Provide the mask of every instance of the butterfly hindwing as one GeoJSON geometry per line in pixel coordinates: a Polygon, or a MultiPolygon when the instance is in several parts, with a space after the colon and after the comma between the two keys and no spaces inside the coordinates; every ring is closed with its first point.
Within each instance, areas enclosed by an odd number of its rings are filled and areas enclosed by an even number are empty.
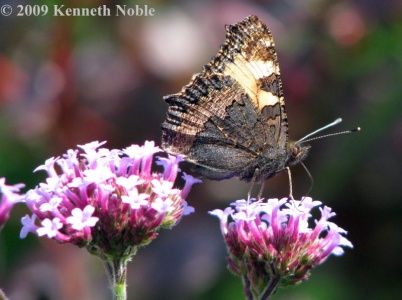
{"type": "Polygon", "coordinates": [[[264,134],[269,131],[269,126],[265,117],[257,110],[256,110],[247,94],[240,94],[241,101],[234,101],[234,103],[226,108],[227,116],[222,119],[215,116],[211,117],[204,125],[205,129],[198,134],[196,136],[192,146],[187,154],[189,161],[194,162],[197,166],[196,171],[207,178],[214,179],[226,179],[235,176],[248,181],[252,178],[255,170],[259,165],[263,157],[263,151],[266,151],[265,155],[274,155],[269,145],[276,144],[275,135],[264,134]]]}

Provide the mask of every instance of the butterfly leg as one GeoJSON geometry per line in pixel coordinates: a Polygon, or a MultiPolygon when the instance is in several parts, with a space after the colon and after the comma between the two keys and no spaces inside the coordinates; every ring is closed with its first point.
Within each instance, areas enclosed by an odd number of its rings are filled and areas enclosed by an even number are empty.
{"type": "MultiPolygon", "coordinates": [[[[248,193],[247,202],[249,202],[251,195],[251,193],[255,183],[256,176],[258,172],[258,167],[255,171],[250,183],[251,183],[250,189],[249,189],[248,193]]],[[[260,199],[260,192],[258,195],[258,199],[260,199]]],[[[261,190],[260,191],[261,193],[261,190]]]]}
{"type": "Polygon", "coordinates": [[[289,167],[286,167],[287,173],[288,171],[289,183],[289,198],[293,200],[294,200],[293,194],[293,190],[292,181],[291,172],[289,167]]]}
{"type": "Polygon", "coordinates": [[[258,198],[256,199],[260,200],[262,198],[262,194],[264,190],[266,181],[263,181],[261,184],[260,191],[259,189],[258,198]]]}
{"type": "Polygon", "coordinates": [[[308,175],[309,178],[311,182],[309,189],[305,196],[304,195],[301,199],[302,202],[306,197],[308,197],[310,193],[312,190],[314,184],[314,180],[311,174],[307,168],[303,163],[304,162],[300,162],[300,163],[305,170],[308,175]]]}
{"type": "Polygon", "coordinates": [[[250,199],[253,186],[253,183],[252,183],[249,189],[247,197],[247,201],[248,203],[250,199]]]}

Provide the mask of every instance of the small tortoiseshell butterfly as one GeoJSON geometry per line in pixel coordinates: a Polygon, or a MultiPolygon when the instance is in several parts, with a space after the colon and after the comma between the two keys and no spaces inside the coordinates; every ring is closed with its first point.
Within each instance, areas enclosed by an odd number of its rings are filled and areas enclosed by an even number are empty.
{"type": "Polygon", "coordinates": [[[163,97],[169,106],[166,120],[162,125],[162,146],[165,151],[174,155],[181,154],[186,156],[186,160],[194,164],[196,172],[210,179],[219,180],[237,177],[248,182],[262,182],[275,175],[304,160],[311,146],[288,140],[288,123],[277,56],[272,36],[266,25],[257,16],[250,16],[233,25],[226,25],[226,40],[219,52],[203,69],[202,73],[195,74],[188,85],[184,86],[180,93],[163,97]]]}

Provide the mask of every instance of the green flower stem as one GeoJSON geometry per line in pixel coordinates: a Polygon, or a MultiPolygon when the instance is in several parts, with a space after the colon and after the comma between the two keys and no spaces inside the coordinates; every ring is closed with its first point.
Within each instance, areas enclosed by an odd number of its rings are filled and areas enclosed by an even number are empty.
{"type": "Polygon", "coordinates": [[[242,279],[243,279],[244,293],[246,297],[247,300],[253,300],[254,298],[251,291],[251,285],[249,280],[247,276],[243,276],[242,279]]]}
{"type": "Polygon", "coordinates": [[[114,288],[115,294],[115,299],[118,300],[126,300],[127,298],[126,285],[126,281],[124,280],[125,281],[121,283],[117,283],[115,286],[115,290],[114,288]]]}
{"type": "Polygon", "coordinates": [[[243,279],[244,293],[246,297],[247,300],[257,300],[255,299],[261,300],[265,300],[269,299],[272,295],[274,295],[279,285],[281,279],[279,275],[272,276],[268,284],[259,296],[259,297],[253,295],[252,291],[251,290],[251,285],[250,281],[247,276],[243,276],[242,279],[243,279]]]}
{"type": "Polygon", "coordinates": [[[277,275],[273,277],[272,277],[269,282],[267,286],[259,298],[259,300],[265,300],[267,299],[275,293],[278,286],[280,282],[280,277],[281,276],[277,275]]]}
{"type": "Polygon", "coordinates": [[[0,291],[0,300],[8,300],[8,299],[5,295],[1,289],[0,291]]]}
{"type": "Polygon", "coordinates": [[[129,260],[126,258],[113,258],[105,261],[108,275],[110,283],[110,287],[112,291],[114,300],[126,300],[127,298],[126,286],[127,268],[127,264],[129,260]]]}

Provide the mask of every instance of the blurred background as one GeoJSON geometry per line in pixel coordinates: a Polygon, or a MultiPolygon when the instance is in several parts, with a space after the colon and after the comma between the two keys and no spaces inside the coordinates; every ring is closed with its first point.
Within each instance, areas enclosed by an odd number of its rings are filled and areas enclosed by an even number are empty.
{"type": "MultiPolygon", "coordinates": [[[[59,155],[79,144],[106,139],[108,148],[120,148],[152,139],[160,146],[161,126],[168,106],[161,100],[164,95],[178,92],[216,53],[225,39],[224,24],[236,23],[252,13],[259,16],[270,28],[275,39],[281,68],[291,138],[297,139],[339,117],[344,120],[334,131],[363,127],[360,133],[314,141],[306,165],[315,179],[310,195],[333,208],[338,215],[332,220],[347,230],[354,247],[340,257],[331,256],[325,263],[313,271],[310,279],[298,286],[279,291],[274,299],[398,299],[401,293],[399,285],[402,279],[402,47],[402,2],[398,0],[369,0],[339,1],[319,0],[297,1],[96,1],[35,1],[41,5],[66,4],[72,7],[97,7],[105,4],[112,8],[117,4],[154,8],[156,16],[96,17],[16,17],[17,4],[33,4],[29,1],[0,0],[0,5],[9,4],[15,9],[11,17],[0,16],[0,177],[6,177],[8,185],[23,182],[31,189],[44,179],[44,174],[31,172],[49,157],[59,155]]],[[[226,250],[221,236],[218,219],[208,215],[209,210],[226,207],[231,201],[246,197],[249,186],[235,179],[217,182],[207,180],[193,188],[188,200],[197,213],[183,219],[173,230],[160,232],[159,238],[140,251],[129,265],[128,284],[129,299],[244,299],[241,280],[226,269],[226,250]]],[[[17,204],[0,236],[0,288],[12,299],[111,299],[101,261],[81,249],[29,234],[25,240],[19,240],[20,218],[28,212],[22,204],[17,204]]],[[[289,187],[286,173],[269,180],[264,193],[265,197],[282,197],[287,195],[289,187]]],[[[295,198],[307,193],[311,181],[301,166],[292,168],[295,198]]]]}

